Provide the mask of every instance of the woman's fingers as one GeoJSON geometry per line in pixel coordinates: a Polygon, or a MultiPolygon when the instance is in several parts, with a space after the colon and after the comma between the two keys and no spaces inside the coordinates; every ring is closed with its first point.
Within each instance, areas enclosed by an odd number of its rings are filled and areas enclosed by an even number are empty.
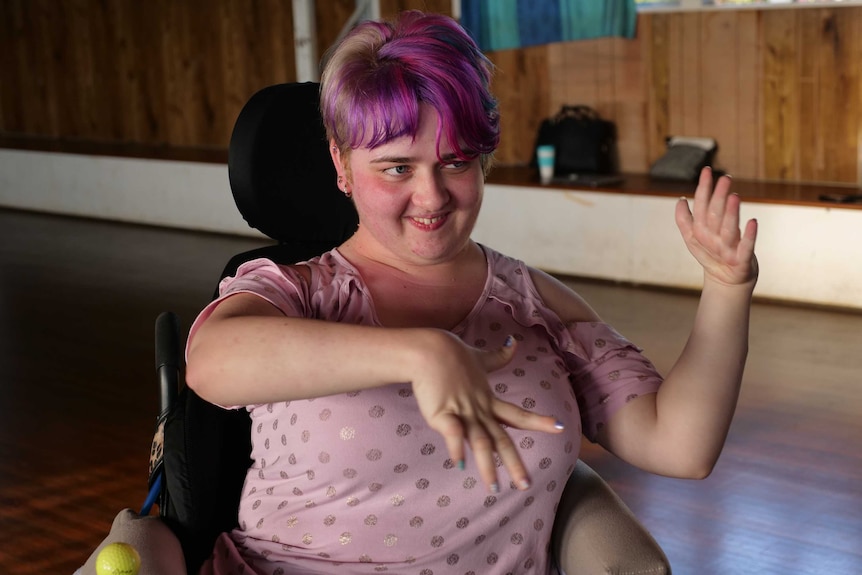
{"type": "Polygon", "coordinates": [[[706,225],[707,229],[714,233],[719,233],[723,225],[725,219],[730,187],[730,177],[721,177],[716,184],[709,198],[706,209],[706,225]]]}
{"type": "Polygon", "coordinates": [[[514,404],[500,400],[494,400],[492,407],[495,418],[500,422],[517,429],[538,431],[550,433],[558,433],[564,430],[563,426],[554,416],[543,415],[537,414],[526,410],[514,404]]]}
{"type": "Polygon", "coordinates": [[[445,367],[439,372],[422,371],[423,377],[413,381],[414,392],[420,408],[430,427],[443,436],[450,456],[455,464],[463,468],[468,447],[481,477],[492,492],[500,489],[497,468],[500,463],[505,467],[512,482],[517,488],[526,489],[529,485],[529,476],[515,444],[504,426],[554,433],[563,430],[553,417],[541,416],[495,398],[489,386],[487,374],[502,368],[512,360],[516,346],[515,339],[509,336],[503,346],[495,350],[485,351],[466,346],[459,340],[446,338],[442,341],[447,344],[457,343],[457,353],[452,355],[461,360],[453,362],[440,361],[446,354],[435,354],[434,368],[445,367]]]}
{"type": "Polygon", "coordinates": [[[703,168],[692,204],[683,198],[677,203],[675,214],[676,223],[689,250],[703,267],[706,273],[721,282],[729,284],[746,283],[757,276],[757,264],[753,254],[758,225],[753,220],[746,223],[743,231],[741,227],[740,212],[741,201],[738,195],[731,192],[732,180],[727,176],[720,177],[713,187],[713,174],[709,168],[703,168]]]}
{"type": "Polygon", "coordinates": [[[464,468],[465,452],[464,446],[466,433],[462,422],[460,418],[454,414],[449,413],[447,414],[441,414],[433,423],[432,427],[443,436],[450,457],[460,468],[464,468]]]}
{"type": "Polygon", "coordinates": [[[495,492],[499,490],[499,479],[497,473],[497,461],[494,454],[498,455],[515,485],[524,488],[529,487],[529,481],[525,466],[514,444],[506,431],[492,418],[473,418],[468,421],[463,421],[452,413],[438,417],[433,426],[444,438],[450,457],[461,470],[465,467],[465,443],[469,448],[481,478],[490,491],[495,492]]]}
{"type": "Polygon", "coordinates": [[[528,471],[515,444],[506,430],[494,419],[488,419],[483,421],[476,421],[474,426],[468,426],[468,441],[481,477],[491,492],[498,492],[500,488],[500,479],[497,471],[498,457],[501,462],[514,486],[522,490],[529,488],[530,482],[528,471]]]}
{"type": "Polygon", "coordinates": [[[497,454],[514,486],[519,489],[527,489],[530,485],[530,478],[516,445],[502,424],[523,429],[554,433],[562,432],[564,428],[554,417],[538,415],[524,410],[512,404],[494,399],[492,410],[486,414],[477,414],[473,417],[463,418],[451,413],[439,415],[432,423],[432,427],[443,435],[450,458],[463,470],[466,452],[465,443],[469,447],[481,478],[491,492],[496,492],[500,487],[497,469],[497,454]]]}
{"type": "Polygon", "coordinates": [[[706,225],[706,216],[711,195],[712,195],[713,181],[711,169],[707,167],[702,170],[695,191],[692,209],[693,213],[693,221],[695,225],[703,226],[706,225]]]}
{"type": "Polygon", "coordinates": [[[478,470],[482,480],[491,492],[499,492],[499,486],[495,457],[495,453],[499,453],[501,449],[500,442],[501,438],[493,433],[493,427],[500,427],[495,424],[489,426],[474,420],[474,425],[468,426],[468,441],[478,470]]]}
{"type": "Polygon", "coordinates": [[[724,244],[731,246],[735,249],[739,242],[740,238],[740,197],[736,194],[731,194],[727,196],[725,208],[719,231],[719,236],[724,244]]]}

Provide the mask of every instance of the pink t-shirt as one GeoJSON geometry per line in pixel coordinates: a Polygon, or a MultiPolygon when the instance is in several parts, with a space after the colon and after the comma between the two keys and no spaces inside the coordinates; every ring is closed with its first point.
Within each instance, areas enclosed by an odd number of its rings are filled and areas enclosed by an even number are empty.
{"type": "MultiPolygon", "coordinates": [[[[533,486],[523,493],[510,484],[504,467],[499,469],[500,492],[492,495],[481,482],[469,449],[463,471],[448,456],[443,438],[425,424],[407,383],[314,399],[248,406],[252,421],[252,465],[247,475],[239,510],[239,529],[219,537],[213,557],[204,564],[203,574],[313,575],[394,573],[416,575],[555,574],[548,550],[558,499],[578,458],[581,430],[590,440],[615,411],[634,397],[656,391],[662,380],[640,350],[603,322],[565,324],[542,303],[525,264],[483,247],[489,267],[484,292],[466,318],[452,331],[466,343],[481,348],[501,347],[510,333],[519,341],[513,361],[488,377],[496,396],[529,410],[557,417],[567,428],[561,435],[508,429],[530,473],[533,486]]],[[[203,311],[193,326],[191,334],[221,299],[241,291],[261,296],[288,315],[379,327],[372,300],[360,274],[336,249],[308,262],[310,284],[291,269],[263,259],[249,262],[220,284],[221,297],[203,311]]]]}

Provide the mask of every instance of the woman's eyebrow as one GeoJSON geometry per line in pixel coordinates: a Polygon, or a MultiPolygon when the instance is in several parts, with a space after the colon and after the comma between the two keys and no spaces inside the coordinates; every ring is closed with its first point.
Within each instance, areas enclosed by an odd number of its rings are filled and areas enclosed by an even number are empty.
{"type": "MultiPolygon", "coordinates": [[[[405,156],[381,156],[370,160],[370,163],[375,164],[380,163],[409,164],[415,162],[416,158],[405,156]]],[[[440,160],[445,163],[455,161],[461,158],[453,152],[441,156],[440,160]]],[[[464,153],[471,157],[475,155],[471,151],[465,150],[464,153]]]]}
{"type": "Polygon", "coordinates": [[[414,158],[402,156],[381,156],[371,160],[370,163],[385,163],[406,164],[414,162],[414,158]]]}

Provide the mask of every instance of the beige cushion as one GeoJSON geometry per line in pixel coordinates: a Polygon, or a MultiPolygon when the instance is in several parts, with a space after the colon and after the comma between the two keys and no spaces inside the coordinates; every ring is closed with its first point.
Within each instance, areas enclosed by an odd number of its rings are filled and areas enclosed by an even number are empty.
{"type": "Polygon", "coordinates": [[[85,564],[77,573],[81,575],[95,575],[95,564],[98,553],[110,543],[121,542],[130,544],[137,550],[141,558],[141,568],[138,575],[186,575],[185,561],[180,543],[168,526],[155,516],[142,517],[130,509],[125,509],[116,516],[109,534],[91,555],[85,564]]]}
{"type": "Polygon", "coordinates": [[[552,542],[552,551],[557,562],[564,575],[635,574],[663,575],[671,573],[670,565],[664,553],[654,539],[621,500],[597,474],[580,460],[566,486],[557,513],[552,542]]]}

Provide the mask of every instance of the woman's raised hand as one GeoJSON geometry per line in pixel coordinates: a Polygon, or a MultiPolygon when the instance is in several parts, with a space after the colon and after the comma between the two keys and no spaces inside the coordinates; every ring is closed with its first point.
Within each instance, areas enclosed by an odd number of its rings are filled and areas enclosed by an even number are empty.
{"type": "Polygon", "coordinates": [[[431,428],[443,435],[450,457],[463,468],[465,453],[465,442],[470,446],[481,477],[492,492],[499,489],[494,454],[498,454],[515,485],[520,489],[527,489],[530,485],[529,475],[514,443],[501,424],[517,428],[557,433],[563,430],[554,417],[539,415],[493,397],[488,381],[488,374],[505,366],[513,357],[516,343],[510,337],[506,345],[496,350],[486,351],[468,346],[452,334],[440,331],[439,336],[432,338],[426,361],[422,361],[421,372],[412,381],[413,390],[421,413],[431,428]]]}
{"type": "Polygon", "coordinates": [[[709,167],[702,169],[695,193],[692,210],[684,198],[679,201],[676,208],[676,221],[688,249],[702,266],[707,277],[726,285],[738,285],[753,282],[757,279],[758,267],[754,251],[757,229],[757,220],[748,220],[743,231],[740,230],[740,197],[730,192],[731,178],[727,176],[720,177],[713,188],[713,174],[709,167]]]}

